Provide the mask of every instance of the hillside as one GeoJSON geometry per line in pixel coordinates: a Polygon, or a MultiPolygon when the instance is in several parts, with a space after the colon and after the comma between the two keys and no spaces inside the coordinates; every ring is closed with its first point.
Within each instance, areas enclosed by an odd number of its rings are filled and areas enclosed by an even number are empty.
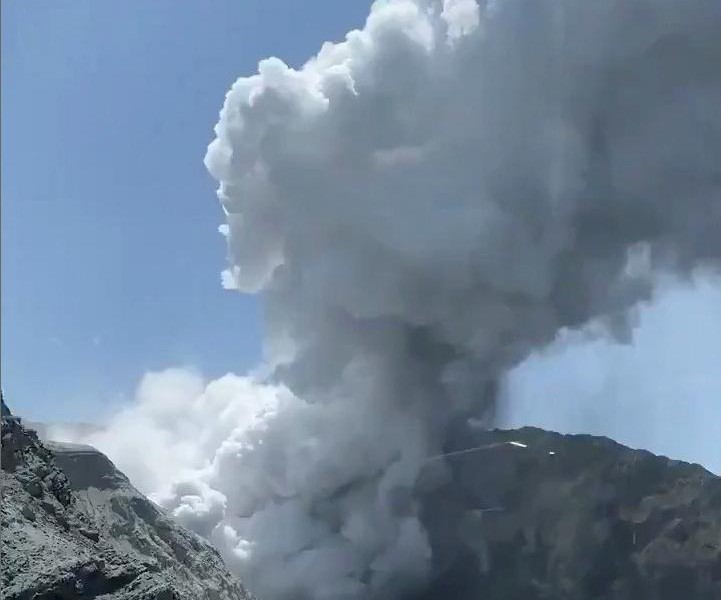
{"type": "Polygon", "coordinates": [[[534,428],[514,430],[467,431],[457,448],[483,448],[477,451],[448,456],[446,478],[439,486],[439,467],[430,464],[424,479],[433,483],[424,491],[422,476],[417,493],[422,497],[423,519],[432,541],[436,574],[429,588],[413,600],[467,600],[479,598],[486,600],[718,600],[721,596],[721,479],[701,467],[621,446],[610,439],[585,435],[562,435],[534,428]]]}
{"type": "Polygon", "coordinates": [[[217,551],[198,536],[169,520],[159,508],[138,492],[105,455],[88,446],[42,443],[33,430],[25,428],[18,420],[8,415],[2,421],[2,588],[5,600],[25,599],[48,600],[102,597],[107,600],[182,600],[186,599],[247,600],[252,598],[226,569],[217,551]]]}

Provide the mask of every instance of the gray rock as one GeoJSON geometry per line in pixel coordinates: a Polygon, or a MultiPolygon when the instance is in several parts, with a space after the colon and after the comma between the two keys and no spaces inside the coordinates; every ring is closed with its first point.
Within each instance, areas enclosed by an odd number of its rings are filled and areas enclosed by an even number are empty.
{"type": "Polygon", "coordinates": [[[79,527],[78,530],[80,534],[91,540],[96,542],[99,541],[99,532],[95,530],[87,529],[83,527],[79,527]]]}
{"type": "Polygon", "coordinates": [[[43,493],[43,489],[39,479],[32,478],[23,482],[23,487],[27,493],[36,498],[41,497],[43,493]]]}
{"type": "Polygon", "coordinates": [[[701,467],[630,449],[605,438],[582,435],[562,435],[532,428],[508,431],[469,431],[459,448],[484,448],[446,457],[450,472],[441,488],[421,490],[422,515],[434,549],[434,575],[427,589],[413,596],[414,600],[466,600],[481,598],[488,600],[717,600],[721,598],[721,479],[701,467]]]}
{"type": "Polygon", "coordinates": [[[34,522],[36,520],[36,516],[35,513],[32,508],[28,505],[24,505],[21,509],[21,513],[24,517],[30,521],[34,522]]]}
{"type": "Polygon", "coordinates": [[[47,446],[40,442],[35,431],[24,428],[19,420],[5,417],[2,422],[2,503],[0,507],[2,532],[2,591],[5,600],[87,599],[102,596],[104,600],[198,599],[219,600],[251,600],[243,585],[227,571],[217,551],[201,538],[170,521],[159,508],[137,491],[103,454],[90,447],[56,444],[47,446]]]}

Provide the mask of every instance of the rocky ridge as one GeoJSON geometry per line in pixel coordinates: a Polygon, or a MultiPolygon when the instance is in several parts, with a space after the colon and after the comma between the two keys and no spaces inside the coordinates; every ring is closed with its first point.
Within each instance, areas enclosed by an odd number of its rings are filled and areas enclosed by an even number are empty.
{"type": "Polygon", "coordinates": [[[469,430],[456,438],[457,445],[444,460],[445,468],[429,464],[415,491],[421,497],[422,517],[434,548],[434,576],[427,589],[412,600],[467,599],[503,600],[721,600],[721,478],[697,466],[620,445],[610,439],[585,435],[562,435],[530,427],[517,430],[469,430]]]}
{"type": "Polygon", "coordinates": [[[179,600],[190,599],[227,600],[252,600],[244,588],[226,569],[218,552],[200,537],[176,524],[159,508],[137,491],[105,455],[88,446],[42,443],[34,431],[25,427],[3,407],[2,434],[2,545],[2,591],[5,600],[50,600],[102,598],[106,600],[179,600]]]}

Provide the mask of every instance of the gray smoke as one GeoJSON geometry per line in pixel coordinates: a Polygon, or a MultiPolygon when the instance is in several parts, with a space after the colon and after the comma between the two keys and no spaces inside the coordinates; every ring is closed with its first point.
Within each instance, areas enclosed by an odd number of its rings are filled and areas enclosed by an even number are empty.
{"type": "Polygon", "coordinates": [[[364,30],[351,32],[343,44],[328,44],[298,71],[273,58],[260,62],[258,75],[236,81],[227,96],[205,164],[220,183],[218,196],[226,212],[230,264],[225,284],[264,295],[273,376],[303,400],[268,423],[263,446],[236,464],[244,479],[262,479],[277,471],[280,484],[244,500],[234,528],[236,535],[251,546],[239,568],[266,598],[391,596],[423,579],[431,552],[409,491],[426,457],[442,451],[452,422],[487,412],[496,380],[533,350],[551,342],[561,330],[600,320],[615,337],[627,338],[629,308],[650,297],[655,271],[688,271],[721,255],[721,35],[721,5],[713,0],[684,3],[667,0],[590,3],[575,1],[430,2],[401,0],[374,4],[364,30]]]}
{"type": "MultiPolygon", "coordinates": [[[[261,61],[258,74],[237,80],[227,95],[206,160],[228,220],[220,229],[227,238],[230,266],[222,277],[226,287],[262,294],[266,315],[268,377],[261,383],[228,375],[185,404],[199,422],[164,425],[185,435],[186,468],[195,469],[159,499],[183,521],[210,537],[254,592],[265,600],[395,598],[428,578],[432,552],[412,491],[426,458],[442,453],[460,422],[492,418],[498,380],[535,350],[547,346],[562,332],[595,322],[618,340],[629,338],[631,308],[650,298],[656,272],[686,274],[700,266],[714,268],[721,254],[721,4],[716,0],[539,1],[391,0],[375,2],[363,30],[350,32],[343,43],[328,43],[298,70],[275,58],[261,61]]],[[[143,420],[166,414],[164,401],[149,400],[139,410],[143,420]]]]}

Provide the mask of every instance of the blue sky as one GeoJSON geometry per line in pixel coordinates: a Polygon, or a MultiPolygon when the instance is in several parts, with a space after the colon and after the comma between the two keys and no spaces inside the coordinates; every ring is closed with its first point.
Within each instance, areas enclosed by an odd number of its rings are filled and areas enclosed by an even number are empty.
{"type": "Polygon", "coordinates": [[[254,73],[259,59],[273,54],[296,66],[318,50],[322,41],[341,39],[347,30],[362,25],[370,2],[266,0],[221,0],[181,2],[174,0],[3,0],[2,9],[2,385],[15,412],[42,420],[86,420],[127,400],[144,372],[174,365],[193,366],[212,378],[228,371],[242,372],[256,363],[261,353],[261,317],[257,299],[221,289],[219,273],[224,266],[224,241],[216,231],[223,218],[202,161],[225,92],[237,76],[254,73]]]}

